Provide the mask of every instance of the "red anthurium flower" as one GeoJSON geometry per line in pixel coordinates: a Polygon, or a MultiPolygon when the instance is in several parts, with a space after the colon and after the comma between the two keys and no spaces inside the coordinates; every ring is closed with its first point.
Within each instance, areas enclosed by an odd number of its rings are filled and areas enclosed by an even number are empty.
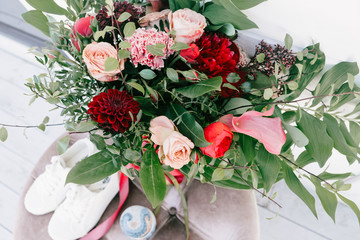
{"type": "Polygon", "coordinates": [[[273,154],[280,154],[282,147],[286,140],[286,136],[283,129],[281,124],[281,120],[279,117],[273,118],[266,118],[263,116],[272,116],[274,109],[274,105],[271,109],[263,113],[255,111],[249,111],[245,113],[239,117],[235,117],[231,114],[225,115],[218,120],[223,123],[229,127],[231,131],[240,133],[248,135],[259,140],[259,142],[263,143],[267,151],[273,154]]]}
{"type": "Polygon", "coordinates": [[[229,148],[233,138],[233,134],[228,126],[221,122],[216,122],[211,124],[204,129],[204,135],[206,140],[212,144],[206,147],[202,147],[200,148],[203,153],[204,154],[211,157],[216,158],[224,156],[225,153],[229,148]]]}

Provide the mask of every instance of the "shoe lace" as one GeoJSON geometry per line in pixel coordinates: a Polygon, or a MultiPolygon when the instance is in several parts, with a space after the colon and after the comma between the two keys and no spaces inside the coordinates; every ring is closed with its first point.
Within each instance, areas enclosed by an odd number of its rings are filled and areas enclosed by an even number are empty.
{"type": "Polygon", "coordinates": [[[50,195],[52,195],[53,194],[60,183],[61,182],[61,178],[57,173],[59,172],[55,170],[59,167],[58,164],[59,163],[54,163],[46,165],[44,175],[43,173],[43,178],[41,182],[41,187],[44,191],[50,195]]]}
{"type": "Polygon", "coordinates": [[[89,197],[84,197],[80,195],[80,190],[81,186],[76,185],[72,185],[71,187],[70,185],[70,189],[66,194],[66,199],[63,205],[64,206],[64,210],[70,213],[69,215],[73,217],[76,221],[80,222],[84,216],[86,210],[89,204],[89,202],[91,198],[89,197]]]}

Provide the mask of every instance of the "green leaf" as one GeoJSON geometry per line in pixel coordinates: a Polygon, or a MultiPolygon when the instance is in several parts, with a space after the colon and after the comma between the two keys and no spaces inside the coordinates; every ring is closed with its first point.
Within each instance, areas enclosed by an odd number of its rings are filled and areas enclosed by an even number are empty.
{"type": "Polygon", "coordinates": [[[151,80],[155,78],[156,77],[156,73],[153,71],[149,69],[144,69],[139,73],[141,77],[147,80],[151,80]]]}
{"type": "Polygon", "coordinates": [[[291,82],[286,85],[290,88],[289,89],[294,91],[294,90],[298,89],[298,83],[296,82],[291,82]]]}
{"type": "MultiPolygon", "coordinates": [[[[126,41],[123,41],[119,43],[118,47],[122,49],[131,48],[131,44],[130,43],[126,41]]],[[[127,13],[126,11],[125,13],[127,13]]]]}
{"type": "Polygon", "coordinates": [[[287,33],[284,40],[285,46],[285,48],[289,50],[291,50],[292,44],[293,46],[293,41],[292,37],[288,34],[287,33]]]}
{"type": "Polygon", "coordinates": [[[298,157],[296,161],[296,163],[299,167],[303,167],[311,163],[316,162],[314,158],[312,158],[312,156],[308,153],[309,152],[305,150],[305,151],[302,152],[298,157]]]}
{"type": "Polygon", "coordinates": [[[138,161],[141,157],[141,153],[137,151],[135,151],[131,149],[126,149],[124,155],[124,157],[128,160],[132,162],[134,162],[138,161]]]}
{"type": "Polygon", "coordinates": [[[60,15],[64,15],[68,13],[65,9],[62,8],[58,5],[52,0],[26,0],[27,3],[37,10],[38,10],[49,13],[60,15]]]}
{"type": "Polygon", "coordinates": [[[132,86],[130,87],[134,88],[139,91],[144,95],[145,94],[145,90],[144,89],[140,84],[133,82],[128,82],[127,85],[132,86]]]}
{"type": "Polygon", "coordinates": [[[253,28],[257,28],[257,25],[255,23],[248,19],[246,15],[241,12],[237,11],[230,11],[230,12],[222,6],[217,5],[215,4],[211,4],[206,7],[205,12],[203,12],[203,14],[212,24],[217,25],[223,25],[227,23],[231,24],[236,28],[240,30],[244,30],[253,28]]]}
{"type": "Polygon", "coordinates": [[[270,88],[268,88],[264,90],[263,96],[265,100],[269,100],[273,95],[273,90],[270,88]]]}
{"type": "Polygon", "coordinates": [[[213,173],[212,177],[212,181],[217,181],[221,180],[225,178],[225,170],[222,168],[216,168],[213,173]]]}
{"type": "Polygon", "coordinates": [[[118,55],[119,59],[125,59],[130,57],[130,52],[128,50],[124,49],[120,49],[118,52],[118,55]]]}
{"type": "Polygon", "coordinates": [[[122,22],[123,22],[131,17],[131,14],[127,12],[123,12],[119,17],[117,21],[122,22]]]}
{"type": "Polygon", "coordinates": [[[323,171],[325,172],[323,172],[317,176],[320,178],[326,180],[333,180],[344,179],[350,176],[351,176],[352,173],[351,172],[338,174],[334,173],[330,173],[323,171]]]}
{"type": "Polygon", "coordinates": [[[204,136],[204,132],[203,129],[200,124],[196,121],[194,117],[181,106],[177,104],[173,104],[171,103],[167,113],[167,115],[170,119],[175,120],[176,118],[176,120],[180,119],[181,120],[179,124],[177,124],[177,126],[181,134],[185,135],[187,137],[193,142],[195,146],[201,147],[205,147],[209,145],[210,145],[206,140],[204,136]]]}
{"type": "Polygon", "coordinates": [[[135,24],[134,22],[129,22],[125,25],[124,30],[124,34],[126,39],[127,38],[131,37],[134,33],[136,29],[135,24]]]}
{"type": "MultiPolygon", "coordinates": [[[[356,62],[342,62],[337,64],[326,72],[322,77],[320,81],[321,87],[316,96],[326,95],[331,94],[331,90],[333,89],[337,90],[347,79],[348,77],[348,73],[352,74],[353,75],[357,75],[359,72],[358,66],[356,62]]],[[[315,98],[313,101],[312,106],[316,106],[317,104],[321,102],[322,98],[318,97],[320,98],[315,98]]]]}
{"type": "Polygon", "coordinates": [[[153,146],[148,146],[145,152],[141,162],[140,171],[140,182],[143,189],[147,198],[151,202],[153,209],[160,205],[164,198],[166,194],[166,184],[164,172],[161,165],[157,154],[153,146]]]}
{"type": "Polygon", "coordinates": [[[194,176],[195,178],[198,172],[198,164],[194,164],[196,163],[192,164],[190,170],[186,176],[188,181],[187,180],[188,184],[192,178],[193,180],[194,176]]]}
{"type": "Polygon", "coordinates": [[[251,102],[246,99],[240,98],[231,98],[228,102],[224,107],[224,112],[227,114],[240,115],[244,113],[249,109],[250,109],[252,105],[251,102]]]}
{"type": "Polygon", "coordinates": [[[46,127],[46,125],[42,123],[37,127],[37,128],[43,131],[45,131],[46,127]]]}
{"type": "Polygon", "coordinates": [[[247,135],[243,134],[239,134],[239,142],[244,155],[247,161],[248,162],[249,162],[253,161],[256,155],[256,148],[257,140],[247,135]]]}
{"type": "Polygon", "coordinates": [[[256,55],[256,59],[258,63],[262,63],[265,59],[265,54],[263,53],[259,53],[261,54],[256,55]]]}
{"type": "Polygon", "coordinates": [[[299,128],[305,135],[309,139],[309,143],[305,147],[309,153],[318,163],[320,167],[323,167],[326,162],[331,155],[333,146],[333,141],[327,133],[326,130],[326,124],[303,110],[298,110],[297,115],[301,114],[300,121],[296,121],[299,128]]]}
{"type": "Polygon", "coordinates": [[[82,122],[76,126],[76,130],[74,131],[81,132],[88,132],[94,129],[96,125],[96,123],[92,121],[85,121],[83,122],[82,122]]]}
{"type": "Polygon", "coordinates": [[[218,0],[213,2],[220,4],[229,9],[243,10],[245,10],[253,7],[265,1],[266,0],[218,0]]]}
{"type": "Polygon", "coordinates": [[[4,142],[6,141],[8,137],[8,133],[6,128],[5,127],[1,127],[0,130],[0,139],[3,143],[4,142]]]}
{"type": "Polygon", "coordinates": [[[354,84],[355,78],[354,80],[354,75],[353,75],[349,73],[347,75],[348,84],[350,89],[352,90],[354,88],[354,84]]]}
{"type": "Polygon", "coordinates": [[[146,48],[152,55],[157,56],[164,56],[164,53],[163,48],[160,48],[155,45],[147,45],[146,48]]]}
{"type": "Polygon", "coordinates": [[[39,10],[32,10],[27,12],[26,12],[21,15],[25,22],[26,22],[33,26],[39,30],[44,34],[49,37],[50,37],[50,33],[48,24],[48,20],[46,16],[39,10]]]}
{"type": "Polygon", "coordinates": [[[296,146],[300,147],[304,147],[305,146],[309,143],[309,139],[306,137],[304,133],[294,126],[292,126],[288,124],[283,124],[284,127],[287,131],[293,141],[296,145],[296,146]]]}
{"type": "Polygon", "coordinates": [[[66,183],[70,183],[70,182],[83,185],[87,184],[91,184],[99,181],[115,173],[120,170],[120,164],[114,165],[114,160],[116,163],[120,163],[120,156],[113,155],[106,150],[103,150],[86,158],[81,161],[74,166],[68,174],[66,179],[66,183]]]}
{"type": "Polygon", "coordinates": [[[105,142],[104,137],[101,136],[96,134],[90,134],[90,138],[91,142],[95,144],[95,145],[98,150],[102,150],[106,148],[107,144],[105,142]]]}
{"type": "Polygon", "coordinates": [[[186,97],[191,98],[196,98],[205,94],[206,93],[214,91],[219,91],[221,90],[222,78],[220,77],[216,77],[210,79],[204,80],[192,85],[185,87],[177,89],[176,92],[178,92],[186,97]]]}
{"type": "Polygon", "coordinates": [[[111,71],[115,70],[119,68],[119,63],[118,59],[112,57],[108,57],[105,61],[104,65],[105,71],[111,71]]]}
{"type": "Polygon", "coordinates": [[[132,176],[131,171],[124,166],[122,164],[121,168],[121,172],[123,173],[128,177],[130,177],[128,178],[132,180],[136,179],[132,176]]]}
{"type": "Polygon", "coordinates": [[[67,149],[69,145],[70,140],[70,136],[66,136],[58,140],[56,147],[56,148],[58,155],[60,155],[64,153],[67,149]]]}
{"type": "Polygon", "coordinates": [[[317,214],[315,206],[315,199],[306,189],[293,172],[293,171],[286,163],[282,162],[281,161],[283,171],[284,173],[284,178],[287,185],[292,192],[296,194],[299,198],[303,200],[303,201],[309,208],[315,216],[317,219],[317,214]]]}
{"type": "Polygon", "coordinates": [[[356,85],[352,91],[347,83],[344,83],[338,90],[333,93],[336,94],[340,94],[339,96],[335,96],[331,98],[329,111],[334,111],[338,109],[340,107],[348,103],[357,97],[356,96],[355,94],[343,94],[353,91],[360,91],[360,90],[356,85]]]}
{"type": "Polygon", "coordinates": [[[261,145],[255,159],[257,163],[262,177],[264,181],[264,188],[265,192],[269,192],[273,184],[276,182],[281,166],[279,157],[270,153],[265,149],[263,145],[261,145]]]}
{"type": "Polygon", "coordinates": [[[177,51],[190,48],[191,47],[187,44],[182,42],[176,42],[169,48],[172,50],[177,51]]]}
{"type": "Polygon", "coordinates": [[[303,52],[297,52],[296,56],[297,54],[297,58],[299,61],[303,61],[303,56],[304,58],[303,52]]]}
{"type": "Polygon", "coordinates": [[[167,68],[166,70],[166,74],[169,79],[174,82],[178,82],[179,80],[178,74],[176,70],[172,68],[167,68]]]}
{"type": "Polygon", "coordinates": [[[315,186],[316,190],[316,193],[318,196],[324,209],[329,216],[330,216],[333,220],[335,224],[335,216],[337,205],[337,199],[336,195],[325,188],[321,186],[321,182],[317,179],[313,177],[311,177],[311,180],[315,186]]]}
{"type": "Polygon", "coordinates": [[[346,204],[351,208],[356,215],[358,219],[359,224],[360,226],[360,211],[358,207],[354,202],[350,200],[338,193],[337,192],[337,196],[346,204]]]}
{"type": "Polygon", "coordinates": [[[236,29],[235,28],[232,24],[228,23],[226,23],[222,25],[211,25],[207,26],[207,29],[211,31],[217,31],[226,35],[229,37],[233,37],[236,33],[236,29]]]}
{"type": "Polygon", "coordinates": [[[360,142],[360,128],[359,124],[355,123],[357,122],[350,121],[349,126],[350,124],[350,133],[354,141],[355,145],[359,146],[360,142]]]}
{"type": "Polygon", "coordinates": [[[356,153],[353,152],[349,147],[346,141],[344,136],[341,131],[338,123],[335,118],[330,115],[331,114],[324,113],[324,122],[325,122],[327,126],[326,131],[327,129],[327,132],[334,142],[334,148],[338,150],[341,153],[347,156],[354,157],[356,157],[356,153]]]}

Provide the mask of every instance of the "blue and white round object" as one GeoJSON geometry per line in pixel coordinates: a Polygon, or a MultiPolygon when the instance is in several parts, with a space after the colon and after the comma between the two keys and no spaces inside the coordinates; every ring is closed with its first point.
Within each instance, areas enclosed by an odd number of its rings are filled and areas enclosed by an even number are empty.
{"type": "Polygon", "coordinates": [[[120,218],[120,226],[124,234],[135,240],[140,239],[146,239],[150,238],[153,234],[156,228],[156,220],[155,216],[151,210],[145,207],[137,205],[135,205],[126,209],[122,214],[120,218]]]}

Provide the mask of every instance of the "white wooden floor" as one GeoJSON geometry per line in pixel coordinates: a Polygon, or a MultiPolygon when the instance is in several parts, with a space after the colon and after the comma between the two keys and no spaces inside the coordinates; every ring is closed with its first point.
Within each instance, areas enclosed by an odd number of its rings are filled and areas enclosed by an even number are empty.
{"type": "MultiPolygon", "coordinates": [[[[319,208],[319,220],[315,219],[305,205],[287,189],[283,182],[277,184],[274,190],[278,192],[276,199],[283,207],[278,216],[271,220],[265,219],[274,217],[278,211],[274,205],[263,199],[258,198],[261,238],[263,240],[319,240],[327,239],[342,240],[353,240],[360,239],[360,232],[356,217],[346,205],[340,203],[337,213],[337,224],[332,223],[331,219],[319,208]]],[[[15,215],[19,197],[30,172],[42,153],[51,143],[57,137],[64,131],[62,127],[52,127],[43,132],[38,129],[29,129],[25,131],[20,128],[8,128],[9,138],[5,143],[0,143],[0,240],[12,239],[15,220],[15,215]]],[[[0,123],[38,125],[46,115],[50,117],[50,123],[62,122],[58,111],[48,112],[50,106],[41,100],[37,100],[30,108],[28,105],[29,98],[23,94],[28,91],[24,85],[25,79],[36,73],[45,72],[35,62],[31,54],[26,53],[31,44],[23,45],[16,39],[10,37],[0,29],[0,123]]],[[[353,188],[352,195],[356,197],[356,202],[360,206],[360,187],[358,181],[353,188]]]]}

